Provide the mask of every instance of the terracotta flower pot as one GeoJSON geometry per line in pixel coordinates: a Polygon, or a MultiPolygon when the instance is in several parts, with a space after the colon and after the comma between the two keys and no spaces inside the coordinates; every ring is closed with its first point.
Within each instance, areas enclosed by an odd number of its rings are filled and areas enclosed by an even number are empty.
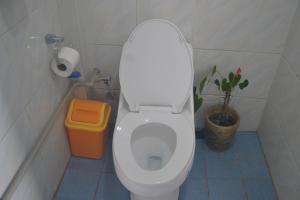
{"type": "Polygon", "coordinates": [[[221,126],[211,121],[211,116],[217,114],[222,113],[223,109],[223,105],[217,105],[210,107],[207,111],[205,117],[206,135],[206,139],[208,147],[213,150],[218,151],[224,151],[230,147],[234,140],[234,136],[239,126],[240,122],[240,118],[238,113],[232,108],[228,108],[227,112],[229,116],[233,119],[233,124],[228,126],[221,126]]]}

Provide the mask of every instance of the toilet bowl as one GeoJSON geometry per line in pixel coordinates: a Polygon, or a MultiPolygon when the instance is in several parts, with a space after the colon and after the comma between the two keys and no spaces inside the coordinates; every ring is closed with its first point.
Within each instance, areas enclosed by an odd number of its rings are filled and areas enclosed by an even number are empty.
{"type": "Polygon", "coordinates": [[[113,157],[116,174],[121,182],[130,192],[132,200],[177,200],[179,195],[179,188],[187,177],[192,165],[195,148],[195,139],[193,105],[193,54],[192,49],[176,26],[167,20],[147,20],[136,27],[123,47],[119,74],[121,89],[117,119],[113,139],[113,157]]]}

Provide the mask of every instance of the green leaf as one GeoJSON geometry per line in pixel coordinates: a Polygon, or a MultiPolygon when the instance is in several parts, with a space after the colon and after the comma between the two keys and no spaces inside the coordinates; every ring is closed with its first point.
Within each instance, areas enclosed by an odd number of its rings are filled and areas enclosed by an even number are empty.
{"type": "Polygon", "coordinates": [[[207,80],[207,77],[205,77],[200,83],[199,92],[202,93],[204,87],[207,80]]]}
{"type": "Polygon", "coordinates": [[[197,112],[201,106],[203,101],[203,98],[198,96],[197,94],[195,95],[194,96],[194,112],[197,112]]]}
{"type": "Polygon", "coordinates": [[[248,79],[244,80],[244,88],[248,86],[249,85],[249,81],[247,80],[248,79]]]}
{"type": "Polygon", "coordinates": [[[215,84],[218,88],[219,91],[220,89],[220,82],[217,78],[214,82],[215,84]]]}
{"type": "Polygon", "coordinates": [[[221,84],[222,91],[226,92],[224,91],[230,91],[231,90],[230,83],[225,77],[222,81],[222,86],[221,84]]]}
{"type": "Polygon", "coordinates": [[[241,76],[239,75],[235,75],[234,77],[231,85],[233,89],[237,84],[238,84],[241,78],[241,76]]]}
{"type": "Polygon", "coordinates": [[[214,76],[214,74],[215,74],[217,70],[217,66],[216,65],[213,67],[212,74],[210,75],[214,76]]]}
{"type": "Polygon", "coordinates": [[[247,79],[245,80],[241,83],[240,82],[239,87],[241,90],[247,87],[249,83],[249,81],[247,79]]]}
{"type": "Polygon", "coordinates": [[[232,83],[234,79],[234,73],[232,72],[230,72],[228,78],[229,76],[229,81],[232,83]]]}

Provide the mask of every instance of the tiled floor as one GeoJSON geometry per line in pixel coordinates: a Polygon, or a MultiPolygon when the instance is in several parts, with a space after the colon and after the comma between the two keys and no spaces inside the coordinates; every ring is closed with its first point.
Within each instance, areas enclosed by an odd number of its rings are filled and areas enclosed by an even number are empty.
{"type": "MultiPolygon", "coordinates": [[[[277,199],[273,187],[260,146],[257,136],[253,133],[246,133],[236,135],[236,142],[231,149],[222,153],[217,153],[208,149],[203,140],[197,138],[197,143],[194,162],[191,173],[181,188],[180,195],[180,200],[272,200],[277,199]]],[[[55,200],[129,200],[129,193],[120,183],[114,172],[111,149],[111,140],[107,146],[105,157],[103,160],[91,160],[72,157],[71,158],[63,179],[56,195],[55,200]]]]}

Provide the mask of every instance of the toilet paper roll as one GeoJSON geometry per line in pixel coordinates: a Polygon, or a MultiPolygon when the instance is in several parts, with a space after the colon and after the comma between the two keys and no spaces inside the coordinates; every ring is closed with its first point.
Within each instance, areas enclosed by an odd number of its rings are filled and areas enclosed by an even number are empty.
{"type": "Polygon", "coordinates": [[[63,77],[67,77],[71,75],[71,74],[78,65],[80,61],[80,56],[78,52],[74,49],[67,47],[63,47],[59,52],[57,58],[52,60],[51,67],[54,72],[55,73],[60,76],[63,77]]]}

